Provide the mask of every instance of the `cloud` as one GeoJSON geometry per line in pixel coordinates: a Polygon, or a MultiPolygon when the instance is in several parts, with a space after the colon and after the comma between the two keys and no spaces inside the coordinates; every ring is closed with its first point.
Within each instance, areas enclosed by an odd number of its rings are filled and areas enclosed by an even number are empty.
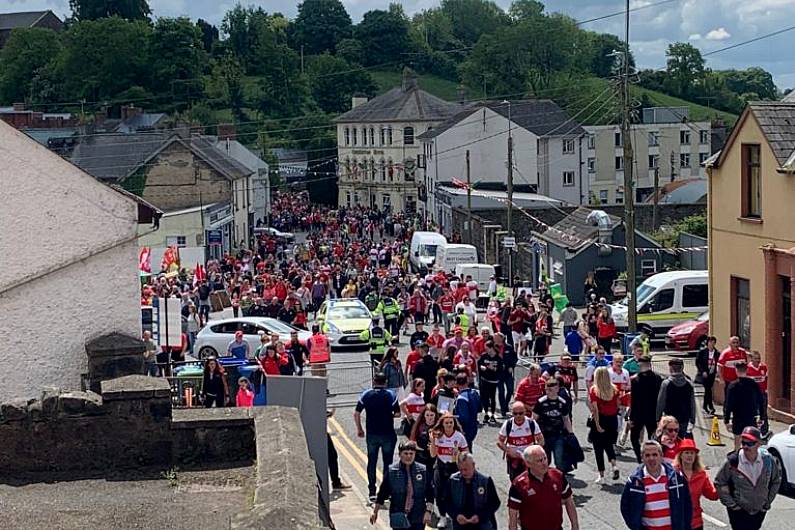
{"type": "Polygon", "coordinates": [[[719,41],[727,39],[731,37],[731,34],[723,27],[719,27],[708,32],[705,37],[708,40],[719,41]]]}
{"type": "Polygon", "coordinates": [[[697,33],[693,34],[691,34],[688,38],[688,40],[692,41],[696,41],[701,40],[702,37],[701,34],[697,33]]]}

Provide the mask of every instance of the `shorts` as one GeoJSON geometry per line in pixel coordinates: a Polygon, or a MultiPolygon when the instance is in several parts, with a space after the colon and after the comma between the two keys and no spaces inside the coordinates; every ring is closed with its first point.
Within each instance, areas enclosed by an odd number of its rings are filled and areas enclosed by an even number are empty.
{"type": "Polygon", "coordinates": [[[512,333],[513,341],[514,345],[520,344],[519,343],[527,340],[525,335],[524,334],[520,332],[512,331],[512,333]]]}

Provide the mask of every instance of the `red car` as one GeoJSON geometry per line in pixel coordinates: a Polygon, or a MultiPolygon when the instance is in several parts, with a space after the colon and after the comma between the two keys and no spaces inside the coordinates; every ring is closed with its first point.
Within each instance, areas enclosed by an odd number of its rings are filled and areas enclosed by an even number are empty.
{"type": "Polygon", "coordinates": [[[703,312],[697,319],[684,322],[671,328],[666,335],[665,340],[666,348],[679,351],[697,351],[706,347],[706,342],[709,335],[709,312],[703,312]]]}

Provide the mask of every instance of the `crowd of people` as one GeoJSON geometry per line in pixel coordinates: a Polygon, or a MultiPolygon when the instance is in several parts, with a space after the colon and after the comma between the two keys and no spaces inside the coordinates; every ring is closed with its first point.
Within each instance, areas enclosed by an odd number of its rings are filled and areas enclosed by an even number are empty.
{"type": "MultiPolygon", "coordinates": [[[[336,298],[359,298],[373,314],[373,328],[363,333],[373,361],[373,387],[361,394],[353,417],[358,435],[366,440],[368,489],[374,523],[387,500],[392,528],[424,528],[434,517],[438,528],[497,529],[496,513],[502,502],[508,503],[508,529],[559,530],[565,512],[574,530],[580,526],[568,476],[585,457],[573,424],[585,423],[597,468],[596,483],[622,480],[615,457],[628,440],[640,467],[625,480],[620,509],[629,529],[693,529],[702,527],[700,499],[719,500],[727,507],[732,528],[759,529],[782,478],[777,463],[759,449],[767,435],[766,368],[756,352],[746,352],[734,336],[722,352],[712,337],[696,358],[697,380],[705,387],[702,412],[715,414],[711,388],[719,378],[727,384],[724,414],[727,429],[736,436],[735,447],[713,483],[704,471],[692,433],[698,411],[693,382],[685,373],[682,359],[670,360],[666,378],[654,371],[647,337],[641,335],[632,342],[626,359],[613,349],[618,335],[607,302],[592,295],[585,311],[559,307],[545,285],[513,293],[493,277],[484,290],[471,278],[433,271],[410,271],[407,248],[413,231],[428,228],[418,217],[358,208],[333,210],[311,205],[305,196],[285,194],[274,197],[271,226],[307,232],[305,241],[295,244],[263,232],[206,268],[206,278],[196,281],[189,270],[153,277],[142,286],[142,304],[161,297],[179,298],[184,318],[182,344],[158,351],[147,335],[147,374],[168,374],[168,367],[192,354],[197,332],[208,323],[212,294],[221,291],[229,297],[235,315],[269,316],[313,333],[308,341],[264,335],[255,351],[238,335],[226,354],[258,362],[264,376],[302,374],[306,365],[313,365],[313,353],[327,359],[329,344],[322,327],[310,325],[322,302],[336,298]],[[505,455],[506,477],[489,477],[476,468],[475,440],[480,444],[494,444],[505,455]],[[499,499],[494,480],[509,483],[508,499],[499,499]],[[552,339],[561,328],[564,351],[552,351],[552,339]],[[575,413],[574,404],[585,399],[590,413],[575,413]],[[516,381],[518,364],[528,365],[528,374],[516,381]],[[403,359],[397,346],[407,340],[411,349],[403,359]],[[383,481],[376,483],[379,454],[383,468],[383,481]]],[[[221,362],[211,358],[204,360],[202,398],[205,406],[253,405],[252,381],[239,378],[234,396],[221,362]]],[[[331,480],[335,487],[345,487],[338,475],[331,480]]]]}

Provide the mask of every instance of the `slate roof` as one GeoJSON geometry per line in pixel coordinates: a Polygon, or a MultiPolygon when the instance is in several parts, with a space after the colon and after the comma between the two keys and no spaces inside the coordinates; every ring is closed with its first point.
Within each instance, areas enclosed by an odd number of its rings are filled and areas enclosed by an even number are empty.
{"type": "MultiPolygon", "coordinates": [[[[598,234],[598,227],[586,222],[586,218],[593,210],[589,208],[581,206],[553,226],[552,229],[547,229],[540,237],[560,247],[572,250],[576,250],[589,244],[597,238],[598,234]]],[[[614,229],[621,224],[621,219],[614,216],[609,216],[612,222],[612,228],[614,229]]]]}
{"type": "Polygon", "coordinates": [[[7,30],[17,28],[28,28],[30,27],[41,18],[49,12],[46,10],[44,11],[18,12],[12,13],[0,13],[0,30],[7,30]]]}
{"type": "Polygon", "coordinates": [[[752,102],[749,106],[761,128],[779,164],[783,167],[795,149],[795,102],[785,102],[752,102]]]}
{"type": "Polygon", "coordinates": [[[333,121],[340,123],[382,122],[427,121],[438,121],[445,120],[461,108],[460,104],[446,101],[420,89],[415,81],[404,82],[403,86],[394,88],[342,114],[333,121]]]}
{"type": "Polygon", "coordinates": [[[795,102],[795,89],[781,99],[784,102],[795,102]]]}
{"type": "Polygon", "coordinates": [[[168,116],[164,113],[141,113],[120,122],[115,129],[115,132],[120,132],[129,133],[138,131],[142,129],[153,128],[162,120],[168,116]]]}
{"type": "Polygon", "coordinates": [[[567,113],[553,101],[548,99],[511,100],[510,105],[500,101],[489,101],[471,104],[437,127],[418,136],[419,140],[427,140],[440,135],[477,110],[486,107],[508,119],[510,113],[511,122],[538,136],[579,136],[586,132],[578,122],[569,117],[567,113]]]}

